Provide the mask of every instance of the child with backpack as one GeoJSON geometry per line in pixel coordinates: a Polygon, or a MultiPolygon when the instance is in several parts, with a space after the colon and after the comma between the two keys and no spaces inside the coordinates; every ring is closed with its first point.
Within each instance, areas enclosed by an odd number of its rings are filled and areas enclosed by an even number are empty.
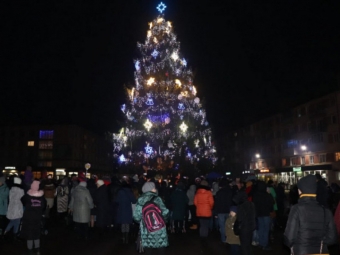
{"type": "Polygon", "coordinates": [[[225,225],[226,241],[230,246],[231,255],[239,255],[240,253],[240,241],[239,236],[235,235],[234,230],[234,224],[236,220],[237,216],[236,217],[237,211],[237,207],[235,206],[231,206],[230,211],[229,217],[227,219],[225,225]]]}
{"type": "Polygon", "coordinates": [[[141,244],[143,248],[163,248],[169,246],[166,225],[166,221],[169,215],[169,210],[165,206],[161,198],[157,195],[157,191],[153,182],[147,182],[143,185],[142,190],[143,194],[138,198],[135,210],[133,214],[133,219],[140,224],[140,230],[141,244]]]}

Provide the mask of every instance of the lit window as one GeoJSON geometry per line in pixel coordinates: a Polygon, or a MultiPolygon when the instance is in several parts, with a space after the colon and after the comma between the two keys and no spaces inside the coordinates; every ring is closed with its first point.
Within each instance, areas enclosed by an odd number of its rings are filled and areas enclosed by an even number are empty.
{"type": "Polygon", "coordinates": [[[28,144],[26,144],[30,147],[33,147],[34,145],[34,141],[28,141],[28,144]]]}
{"type": "Polygon", "coordinates": [[[340,152],[336,152],[335,155],[335,159],[336,161],[340,161],[340,152]]]}
{"type": "Polygon", "coordinates": [[[39,149],[53,149],[53,141],[39,141],[39,149]]]}
{"type": "Polygon", "coordinates": [[[41,139],[53,139],[53,137],[54,131],[52,130],[40,130],[39,137],[41,139]]]}

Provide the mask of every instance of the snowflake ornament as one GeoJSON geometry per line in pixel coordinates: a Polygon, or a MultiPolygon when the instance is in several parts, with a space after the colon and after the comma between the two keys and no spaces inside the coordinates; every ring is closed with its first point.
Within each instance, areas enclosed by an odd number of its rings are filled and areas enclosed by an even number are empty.
{"type": "Polygon", "coordinates": [[[159,54],[160,53],[156,50],[154,50],[151,55],[152,56],[156,59],[159,54]]]}
{"type": "Polygon", "coordinates": [[[163,3],[161,2],[156,8],[160,13],[164,13],[162,12],[166,10],[165,9],[168,7],[163,3]]]}

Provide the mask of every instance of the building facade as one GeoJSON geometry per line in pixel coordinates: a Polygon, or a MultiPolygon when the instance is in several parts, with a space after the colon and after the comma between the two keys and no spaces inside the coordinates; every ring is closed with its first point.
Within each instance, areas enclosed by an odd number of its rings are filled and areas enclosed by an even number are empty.
{"type": "Polygon", "coordinates": [[[47,173],[58,177],[76,173],[79,171],[85,171],[85,164],[90,162],[91,166],[88,173],[105,174],[109,174],[113,171],[112,142],[103,137],[81,127],[74,125],[37,125],[35,126],[8,126],[0,127],[0,166],[3,173],[10,174],[14,173],[19,174],[24,172],[27,166],[31,166],[35,177],[40,179],[42,171],[47,171],[47,173]]]}
{"type": "Polygon", "coordinates": [[[271,179],[275,181],[287,183],[287,188],[296,183],[302,177],[308,174],[314,174],[318,173],[329,182],[339,182],[340,178],[340,138],[339,140],[340,128],[339,122],[340,118],[339,112],[340,106],[340,90],[333,93],[289,109],[285,111],[261,120],[238,130],[228,137],[228,148],[227,152],[233,169],[237,175],[255,175],[260,179],[266,180],[271,179]]]}

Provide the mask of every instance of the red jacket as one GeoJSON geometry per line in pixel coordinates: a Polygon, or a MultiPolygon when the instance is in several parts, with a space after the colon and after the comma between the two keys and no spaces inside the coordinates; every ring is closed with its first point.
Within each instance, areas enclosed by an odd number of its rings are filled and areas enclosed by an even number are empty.
{"type": "Polygon", "coordinates": [[[196,213],[197,217],[211,217],[212,215],[212,210],[214,205],[214,201],[212,193],[209,187],[201,186],[197,188],[198,189],[194,198],[194,203],[196,207],[196,213]]]}

